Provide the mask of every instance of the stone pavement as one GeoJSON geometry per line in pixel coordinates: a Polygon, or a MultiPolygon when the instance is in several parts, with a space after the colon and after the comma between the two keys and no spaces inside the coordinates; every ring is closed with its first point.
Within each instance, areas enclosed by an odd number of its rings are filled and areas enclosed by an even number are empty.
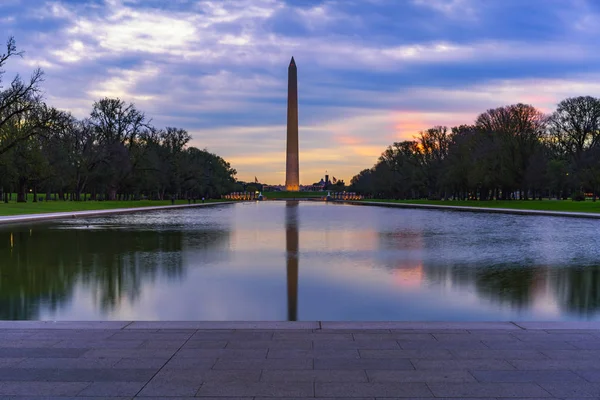
{"type": "Polygon", "coordinates": [[[129,399],[133,397],[227,399],[304,398],[373,399],[413,398],[426,399],[484,399],[497,398],[546,399],[550,398],[569,399],[600,398],[600,322],[547,323],[473,322],[184,322],[22,322],[2,321],[0,325],[0,398],[30,399],[105,398],[129,399]]]}

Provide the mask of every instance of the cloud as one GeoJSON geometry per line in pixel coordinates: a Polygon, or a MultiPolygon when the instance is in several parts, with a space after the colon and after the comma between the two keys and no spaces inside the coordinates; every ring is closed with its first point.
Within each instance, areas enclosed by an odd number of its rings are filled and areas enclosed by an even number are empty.
{"type": "Polygon", "coordinates": [[[292,54],[298,62],[302,181],[316,182],[326,170],[346,180],[362,169],[371,167],[385,147],[395,141],[412,138],[418,131],[437,124],[451,125],[471,122],[484,109],[522,101],[549,111],[564,97],[582,94],[599,95],[598,45],[592,37],[600,11],[593,1],[564,2],[528,1],[478,2],[463,0],[442,0],[399,2],[382,0],[304,2],[273,0],[199,1],[152,1],[114,0],[87,2],[29,0],[25,2],[6,0],[0,3],[1,18],[8,23],[26,57],[9,63],[6,74],[27,74],[38,65],[47,71],[44,86],[48,102],[83,117],[90,113],[92,102],[103,96],[119,97],[138,106],[159,126],[179,126],[193,133],[193,144],[217,153],[230,160],[242,179],[251,179],[259,173],[264,181],[281,182],[285,160],[287,65],[292,54]]]}
{"type": "Polygon", "coordinates": [[[457,18],[471,20],[476,17],[476,11],[471,0],[413,0],[413,4],[417,6],[424,7],[442,14],[446,17],[453,18],[457,18]]]}

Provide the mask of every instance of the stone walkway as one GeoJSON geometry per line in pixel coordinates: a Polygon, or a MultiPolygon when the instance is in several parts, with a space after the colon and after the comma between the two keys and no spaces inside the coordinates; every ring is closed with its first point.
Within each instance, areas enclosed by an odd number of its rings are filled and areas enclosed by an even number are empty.
{"type": "Polygon", "coordinates": [[[492,322],[454,323],[398,322],[364,323],[322,322],[0,322],[0,398],[130,398],[134,397],[228,399],[295,398],[381,399],[404,398],[434,399],[547,398],[571,399],[600,398],[600,323],[528,323],[492,322]]]}

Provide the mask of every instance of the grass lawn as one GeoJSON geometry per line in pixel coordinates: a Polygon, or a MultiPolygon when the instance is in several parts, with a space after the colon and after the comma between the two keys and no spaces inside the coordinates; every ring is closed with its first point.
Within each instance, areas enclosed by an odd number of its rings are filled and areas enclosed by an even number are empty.
{"type": "Polygon", "coordinates": [[[568,200],[551,200],[547,199],[541,200],[529,200],[495,201],[497,200],[485,201],[441,201],[419,200],[391,200],[369,199],[364,201],[401,203],[410,204],[425,204],[434,205],[457,206],[479,207],[486,208],[502,208],[513,209],[536,210],[552,211],[575,212],[581,212],[600,213],[600,201],[594,202],[590,200],[579,202],[568,200]]]}
{"type": "Polygon", "coordinates": [[[268,199],[272,199],[295,198],[300,198],[321,197],[326,196],[327,192],[291,192],[283,191],[279,192],[275,191],[273,192],[263,192],[262,194],[268,199]]]}
{"type": "MultiPolygon", "coordinates": [[[[0,202],[0,216],[49,213],[58,212],[101,210],[123,208],[166,206],[171,205],[171,201],[162,201],[141,200],[137,201],[82,201],[78,202],[72,201],[60,201],[40,202],[34,203],[30,201],[26,203],[20,203],[12,202],[6,203],[0,202]]],[[[174,205],[181,205],[188,204],[187,200],[177,200],[174,205]]],[[[224,200],[208,200],[205,202],[219,202],[224,200]]]]}

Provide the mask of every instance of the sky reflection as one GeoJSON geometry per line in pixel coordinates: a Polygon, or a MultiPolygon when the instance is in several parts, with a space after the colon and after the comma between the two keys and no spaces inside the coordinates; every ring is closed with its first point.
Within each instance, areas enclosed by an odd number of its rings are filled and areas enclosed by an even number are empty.
{"type": "Polygon", "coordinates": [[[308,202],[264,202],[65,221],[0,229],[0,293],[0,319],[101,320],[439,320],[574,320],[599,319],[600,301],[600,236],[595,221],[577,219],[346,206],[308,202]]]}

